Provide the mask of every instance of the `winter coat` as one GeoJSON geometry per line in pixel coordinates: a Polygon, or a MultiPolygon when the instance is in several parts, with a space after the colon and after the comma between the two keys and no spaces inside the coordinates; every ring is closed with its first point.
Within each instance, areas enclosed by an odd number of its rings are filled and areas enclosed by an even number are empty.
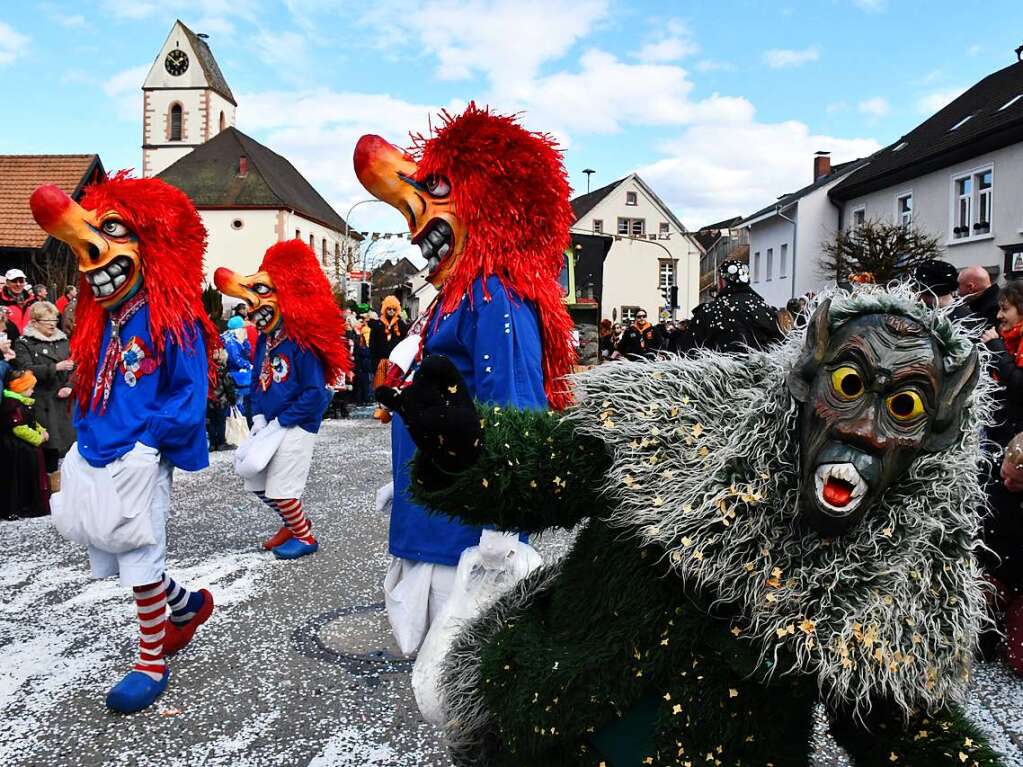
{"type": "Polygon", "coordinates": [[[11,391],[3,391],[0,400],[0,489],[0,519],[10,519],[41,516],[49,513],[49,484],[39,440],[41,429],[33,409],[33,400],[11,391]]]}
{"type": "Polygon", "coordinates": [[[378,365],[381,360],[388,359],[395,346],[407,336],[408,324],[399,318],[396,320],[397,333],[389,333],[383,320],[369,320],[370,334],[369,345],[374,368],[378,365]]]}
{"type": "Polygon", "coordinates": [[[967,297],[967,304],[972,314],[984,321],[984,328],[997,327],[997,313],[999,309],[998,296],[1000,288],[996,285],[992,285],[981,293],[967,297]]]}
{"type": "Polygon", "coordinates": [[[209,406],[218,409],[227,408],[237,403],[237,390],[232,376],[229,371],[229,366],[225,363],[218,363],[217,368],[216,384],[211,385],[208,397],[209,406]]]}
{"type": "Polygon", "coordinates": [[[225,350],[228,355],[227,368],[233,381],[238,396],[245,397],[249,395],[251,382],[252,370],[251,356],[248,340],[239,341],[234,332],[230,330],[221,335],[225,350]]]}
{"type": "Polygon", "coordinates": [[[0,305],[6,306],[10,314],[10,319],[21,333],[29,322],[29,309],[35,301],[34,296],[27,290],[19,294],[14,295],[9,292],[7,286],[0,290],[0,305]]]}
{"type": "Polygon", "coordinates": [[[753,288],[740,283],[724,287],[712,302],[701,304],[694,309],[692,319],[679,342],[679,351],[685,353],[697,348],[704,348],[726,352],[741,353],[748,347],[759,349],[781,340],[783,336],[778,326],[776,313],[753,288]]]}
{"type": "Polygon", "coordinates": [[[13,347],[16,354],[16,367],[29,370],[37,377],[37,384],[34,394],[36,416],[51,435],[46,447],[55,450],[62,457],[77,439],[70,412],[72,397],[61,399],[56,395],[61,388],[70,386],[71,371],[57,371],[56,363],[69,358],[69,342],[66,335],[57,329],[51,337],[44,336],[30,323],[13,347]]]}

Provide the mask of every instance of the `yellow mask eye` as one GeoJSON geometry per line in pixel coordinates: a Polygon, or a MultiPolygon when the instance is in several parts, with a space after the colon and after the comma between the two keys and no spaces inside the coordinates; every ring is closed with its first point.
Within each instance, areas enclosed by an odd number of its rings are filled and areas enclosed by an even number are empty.
{"type": "Polygon", "coordinates": [[[864,384],[859,372],[854,367],[848,366],[843,366],[832,372],[832,383],[835,393],[843,400],[852,400],[857,398],[863,394],[864,390],[864,384]]]}
{"type": "Polygon", "coordinates": [[[891,416],[898,421],[904,422],[912,420],[925,412],[923,400],[917,392],[912,390],[905,390],[896,393],[887,398],[886,407],[891,416]]]}

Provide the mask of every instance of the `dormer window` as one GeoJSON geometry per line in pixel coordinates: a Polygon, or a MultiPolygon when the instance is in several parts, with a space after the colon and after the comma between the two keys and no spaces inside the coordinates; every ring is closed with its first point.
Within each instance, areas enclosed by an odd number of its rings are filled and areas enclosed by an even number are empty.
{"type": "Polygon", "coordinates": [[[892,152],[898,152],[902,150],[908,146],[908,141],[902,141],[892,149],[892,152]]]}
{"type": "Polygon", "coordinates": [[[638,199],[636,191],[626,192],[626,205],[633,206],[638,205],[638,199]]]}

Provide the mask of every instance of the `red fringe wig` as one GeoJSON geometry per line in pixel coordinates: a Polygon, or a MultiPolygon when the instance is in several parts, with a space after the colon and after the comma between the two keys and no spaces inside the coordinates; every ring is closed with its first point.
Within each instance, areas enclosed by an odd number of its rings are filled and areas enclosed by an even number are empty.
{"type": "Polygon", "coordinates": [[[560,150],[551,135],[526,131],[513,116],[497,115],[472,103],[458,117],[442,112],[442,125],[428,138],[413,136],[412,155],[417,162],[419,181],[435,173],[450,179],[453,208],[468,230],[466,246],[454,270],[443,285],[441,311],[453,312],[477,278],[496,274],[506,289],[537,306],[541,325],[545,390],[552,408],[562,409],[571,403],[571,395],[563,379],[577,359],[571,341],[572,323],[563,300],[558,278],[570,240],[570,228],[575,218],[569,202],[570,190],[560,150]]]}
{"type": "Polygon", "coordinates": [[[319,265],[312,249],[300,240],[295,239],[275,244],[266,251],[260,269],[268,273],[274,284],[280,311],[288,336],[302,348],[313,350],[325,367],[325,383],[330,385],[336,382],[340,374],[349,374],[352,370],[352,362],[345,336],[345,327],[342,314],[334,299],[332,288],[319,265]]]}
{"type": "MultiPolygon", "coordinates": [[[[156,178],[132,179],[127,171],[121,171],[86,188],[80,204],[86,210],[117,211],[125,223],[138,237],[143,286],[148,296],[149,326],[157,359],[161,358],[168,334],[175,343],[187,349],[195,342],[195,325],[199,326],[209,359],[220,344],[216,330],[205,313],[201,298],[204,279],[203,261],[206,245],[206,231],[190,199],[180,190],[156,178]]],[[[77,399],[82,413],[88,410],[95,381],[106,312],[96,301],[86,278],[80,276],[75,331],[72,335],[71,352],[76,365],[77,399]]]]}

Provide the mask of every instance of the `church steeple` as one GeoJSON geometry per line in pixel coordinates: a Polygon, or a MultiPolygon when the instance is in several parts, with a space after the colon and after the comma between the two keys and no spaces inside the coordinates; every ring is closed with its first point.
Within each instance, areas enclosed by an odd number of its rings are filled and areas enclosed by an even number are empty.
{"type": "Polygon", "coordinates": [[[153,176],[226,128],[235,125],[236,101],[203,35],[195,33],[178,19],[160,50],[142,86],[144,97],[143,132],[143,176],[153,176]]]}

